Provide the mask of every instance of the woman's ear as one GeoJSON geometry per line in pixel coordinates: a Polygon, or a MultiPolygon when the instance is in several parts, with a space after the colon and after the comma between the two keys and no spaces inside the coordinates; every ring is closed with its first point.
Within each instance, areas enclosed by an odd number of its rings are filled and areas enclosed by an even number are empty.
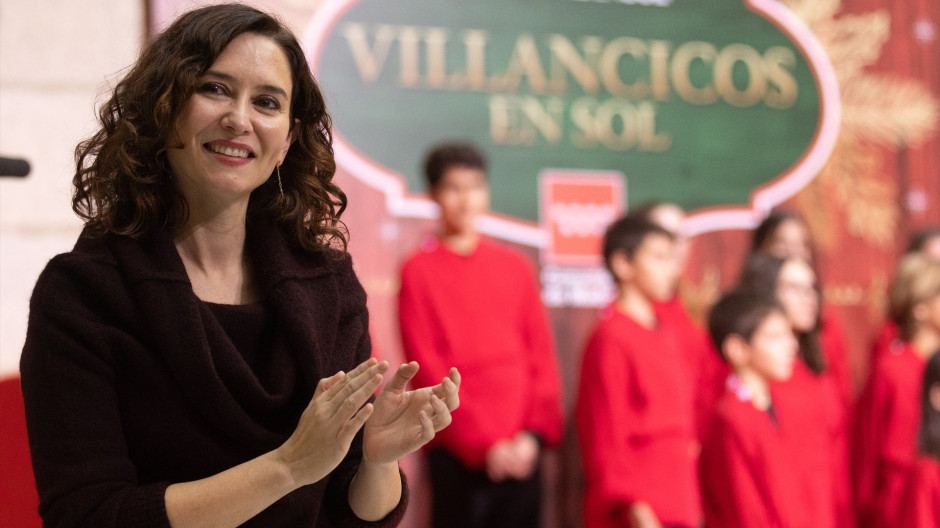
{"type": "Polygon", "coordinates": [[[280,160],[278,164],[282,164],[292,143],[296,140],[297,131],[299,130],[300,120],[295,118],[292,123],[292,125],[290,128],[281,153],[280,160]]]}

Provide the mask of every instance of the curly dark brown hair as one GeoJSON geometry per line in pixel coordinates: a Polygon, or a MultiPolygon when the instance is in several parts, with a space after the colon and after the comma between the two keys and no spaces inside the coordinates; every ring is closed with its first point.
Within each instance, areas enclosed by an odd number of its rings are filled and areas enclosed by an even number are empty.
{"type": "Polygon", "coordinates": [[[176,228],[188,220],[188,205],[173,183],[166,155],[168,139],[183,105],[195,91],[197,78],[207,71],[231,40],[248,31],[273,39],[283,50],[291,68],[293,85],[290,112],[294,139],[280,168],[284,195],[280,195],[276,178],[270,178],[251,194],[248,218],[267,217],[276,222],[288,238],[310,252],[338,244],[345,254],[348,234],[340,218],[347,205],[347,197],[333,181],[335,166],[332,147],[331,119],[326,110],[324,99],[295,36],[275,18],[253,8],[235,3],[201,8],[182,15],[147,47],[113,91],[111,97],[99,109],[100,130],[77,146],[72,208],[85,222],[87,236],[121,235],[136,238],[155,230],[176,228]]]}

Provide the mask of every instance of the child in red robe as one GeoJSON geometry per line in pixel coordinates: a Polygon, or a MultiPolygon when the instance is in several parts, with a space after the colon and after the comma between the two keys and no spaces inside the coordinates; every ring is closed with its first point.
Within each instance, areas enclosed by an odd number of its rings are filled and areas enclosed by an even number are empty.
{"type": "Polygon", "coordinates": [[[440,234],[428,238],[402,266],[399,317],[405,357],[422,365],[413,381],[421,387],[426,379],[440,379],[453,364],[463,373],[460,418],[452,424],[457,429],[442,431],[429,443],[428,460],[432,487],[432,523],[436,528],[536,528],[539,524],[540,502],[540,461],[543,448],[560,444],[562,433],[561,386],[551,327],[541,299],[533,267],[525,255],[486,238],[477,231],[474,221],[487,211],[489,200],[485,159],[475,147],[467,144],[440,144],[426,158],[425,171],[431,196],[440,208],[440,234]]]}
{"type": "Polygon", "coordinates": [[[808,528],[816,526],[816,519],[803,507],[810,492],[801,482],[800,468],[792,463],[800,454],[785,417],[778,414],[773,397],[774,385],[790,378],[798,349],[797,342],[783,309],[773,297],[746,292],[735,292],[724,297],[713,307],[709,319],[709,329],[713,342],[733,371],[727,382],[727,390],[718,403],[710,421],[702,445],[700,471],[706,525],[710,528],[751,528],[755,527],[808,528]]]}
{"type": "Polygon", "coordinates": [[[919,456],[908,474],[905,489],[901,500],[899,525],[910,528],[935,528],[940,525],[940,353],[935,353],[926,366],[921,395],[921,419],[918,434],[919,456]]]}
{"type": "Polygon", "coordinates": [[[920,254],[912,254],[902,258],[889,292],[889,313],[898,327],[901,340],[878,357],[860,401],[854,434],[853,463],[855,491],[860,525],[864,528],[907,528],[899,519],[902,513],[900,503],[908,473],[917,458],[916,438],[920,416],[920,393],[927,359],[940,347],[940,262],[920,254]]]}
{"type": "MultiPolygon", "coordinates": [[[[912,235],[909,240],[905,255],[919,253],[940,262],[940,225],[924,227],[912,235]]],[[[890,350],[892,346],[897,346],[896,342],[900,340],[898,326],[888,318],[883,324],[874,340],[871,352],[871,364],[874,365],[880,355],[890,350]]]]}
{"type": "Polygon", "coordinates": [[[777,393],[780,413],[786,420],[795,442],[801,443],[803,455],[792,462],[801,467],[801,479],[812,492],[801,508],[812,514],[818,528],[854,527],[848,459],[849,445],[849,397],[846,393],[848,384],[844,345],[825,332],[821,315],[821,296],[816,275],[809,263],[798,257],[779,258],[768,254],[753,254],[746,260],[739,283],[740,289],[774,297],[780,302],[798,338],[800,353],[791,379],[779,386],[777,393]]]}
{"type": "Polygon", "coordinates": [[[604,312],[583,353],[575,416],[584,465],[586,485],[584,500],[585,525],[594,528],[654,527],[698,527],[701,520],[700,500],[696,477],[697,444],[693,414],[694,398],[694,363],[689,357],[682,336],[673,331],[672,317],[662,312],[662,303],[673,298],[679,269],[672,235],[661,227],[641,219],[627,217],[611,224],[604,237],[604,259],[618,287],[618,297],[604,312]]]}
{"type": "MultiPolygon", "coordinates": [[[[679,337],[682,346],[696,365],[695,413],[697,434],[699,438],[715,404],[724,391],[724,382],[729,372],[728,367],[712,349],[706,331],[700,321],[704,321],[704,315],[717,298],[718,290],[690,288],[688,283],[678,277],[676,285],[676,291],[671,299],[663,303],[657,303],[657,313],[664,324],[670,326],[670,333],[679,337]]],[[[689,241],[685,231],[685,212],[676,204],[659,200],[653,200],[631,208],[629,216],[649,221],[661,227],[674,236],[680,273],[685,267],[689,252],[689,241]]]]}

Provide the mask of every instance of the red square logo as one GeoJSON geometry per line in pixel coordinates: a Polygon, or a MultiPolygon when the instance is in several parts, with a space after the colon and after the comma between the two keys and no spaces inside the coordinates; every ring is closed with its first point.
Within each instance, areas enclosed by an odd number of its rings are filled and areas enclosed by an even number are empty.
{"type": "Polygon", "coordinates": [[[607,226],[621,215],[624,203],[625,187],[623,174],[615,171],[580,171],[549,169],[541,172],[539,176],[540,200],[540,224],[548,235],[547,243],[542,250],[542,261],[546,264],[582,267],[594,267],[602,264],[601,251],[603,236],[607,226]]]}

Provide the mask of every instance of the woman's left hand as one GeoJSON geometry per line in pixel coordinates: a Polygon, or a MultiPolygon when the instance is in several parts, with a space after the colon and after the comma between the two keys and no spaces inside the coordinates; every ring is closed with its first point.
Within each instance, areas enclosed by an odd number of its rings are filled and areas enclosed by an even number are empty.
{"type": "Polygon", "coordinates": [[[419,367],[415,361],[401,366],[375,399],[373,413],[367,421],[364,428],[363,455],[364,461],[374,464],[389,464],[418,449],[432,439],[436,433],[451,424],[451,412],[458,407],[460,376],[456,368],[451,368],[448,376],[440,384],[415,390],[406,390],[407,383],[414,377],[419,367]]]}

